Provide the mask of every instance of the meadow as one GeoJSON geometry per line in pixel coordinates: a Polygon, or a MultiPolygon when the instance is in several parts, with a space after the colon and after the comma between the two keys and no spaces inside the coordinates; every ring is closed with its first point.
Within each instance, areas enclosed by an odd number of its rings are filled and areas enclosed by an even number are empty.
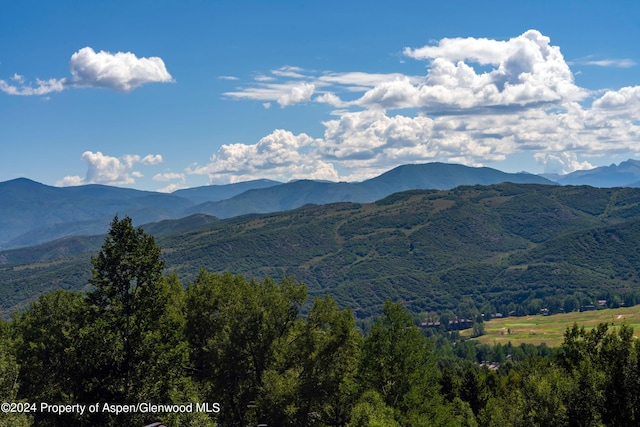
{"type": "MultiPolygon", "coordinates": [[[[484,322],[485,334],[475,339],[484,344],[506,344],[510,342],[515,345],[526,343],[538,345],[544,343],[550,347],[557,347],[562,344],[565,331],[575,323],[589,330],[601,323],[607,323],[611,329],[616,329],[624,322],[633,328],[636,336],[640,334],[640,306],[612,309],[605,309],[590,311],[565,313],[546,316],[540,315],[535,315],[519,317],[505,317],[484,322]]],[[[472,329],[461,331],[463,336],[471,337],[472,329]]]]}

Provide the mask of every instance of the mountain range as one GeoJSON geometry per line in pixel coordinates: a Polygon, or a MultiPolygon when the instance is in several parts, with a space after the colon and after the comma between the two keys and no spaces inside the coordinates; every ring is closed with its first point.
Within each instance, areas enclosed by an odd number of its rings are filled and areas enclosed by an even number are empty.
{"type": "Polygon", "coordinates": [[[579,290],[593,294],[598,288],[631,289],[640,278],[634,243],[640,239],[640,190],[633,189],[640,180],[640,161],[630,160],[623,163],[562,176],[505,173],[494,169],[439,163],[401,166],[370,180],[354,183],[300,180],[287,183],[265,180],[179,190],[169,194],[97,185],[61,188],[47,186],[24,178],[0,183],[0,280],[0,314],[7,315],[42,293],[55,288],[84,289],[87,285],[90,255],[98,249],[113,215],[130,216],[161,241],[168,270],[178,273],[185,280],[192,280],[200,267],[215,271],[230,271],[251,276],[293,276],[310,284],[311,293],[329,292],[363,316],[371,314],[372,303],[385,298],[402,298],[417,309],[449,307],[465,294],[460,283],[468,283],[476,301],[486,302],[527,300],[536,287],[563,293],[559,279],[579,290]],[[532,285],[527,292],[516,291],[522,282],[532,285]],[[515,279],[516,287],[510,290],[506,281],[515,279]]]}
{"type": "MultiPolygon", "coordinates": [[[[596,299],[621,300],[628,295],[639,298],[640,268],[640,189],[502,183],[488,186],[459,186],[450,190],[410,190],[390,195],[373,203],[344,202],[306,206],[283,212],[247,215],[224,219],[198,214],[176,220],[166,220],[142,226],[145,231],[155,236],[162,249],[168,273],[176,273],[183,283],[193,281],[201,268],[211,271],[237,273],[249,278],[292,277],[305,283],[313,296],[333,295],[342,307],[351,307],[360,319],[376,315],[385,299],[400,300],[414,313],[456,309],[463,305],[503,312],[522,307],[541,307],[552,302],[577,301],[573,306],[596,299]]],[[[99,249],[103,239],[95,237],[69,237],[37,246],[0,252],[0,315],[7,316],[44,292],[60,288],[86,290],[91,269],[90,256],[99,249]]]]}
{"type": "Polygon", "coordinates": [[[23,178],[0,183],[0,248],[5,249],[35,245],[64,237],[105,233],[112,218],[117,214],[131,216],[139,224],[179,218],[199,213],[225,218],[252,213],[264,213],[289,210],[308,204],[323,204],[342,201],[361,202],[372,202],[393,193],[413,189],[449,189],[460,185],[491,184],[503,182],[526,183],[552,183],[546,178],[526,173],[511,174],[488,168],[475,168],[454,164],[430,163],[426,164],[400,166],[375,178],[358,183],[309,181],[305,180],[284,183],[268,180],[259,180],[227,185],[215,185],[179,190],[169,194],[98,185],[88,185],[73,187],[52,187],[23,178]]]}
{"type": "Polygon", "coordinates": [[[538,176],[524,172],[513,174],[486,167],[476,168],[453,164],[435,163],[404,165],[369,180],[354,183],[301,180],[285,183],[264,179],[224,185],[212,185],[178,190],[170,194],[91,184],[74,187],[52,187],[23,178],[0,183],[0,249],[6,249],[36,245],[64,237],[103,234],[115,214],[131,216],[139,223],[149,223],[202,213],[222,219],[250,213],[264,213],[290,210],[309,204],[322,204],[344,201],[368,203],[397,192],[414,189],[450,189],[462,185],[489,185],[503,182],[572,185],[588,185],[599,188],[640,186],[640,161],[630,159],[619,164],[578,171],[566,175],[546,174],[538,176]]]}
{"type": "Polygon", "coordinates": [[[578,170],[566,175],[550,174],[540,175],[562,185],[587,185],[600,188],[623,187],[640,187],[640,161],[631,159],[617,165],[613,164],[607,166],[599,167],[587,170],[578,170]]]}

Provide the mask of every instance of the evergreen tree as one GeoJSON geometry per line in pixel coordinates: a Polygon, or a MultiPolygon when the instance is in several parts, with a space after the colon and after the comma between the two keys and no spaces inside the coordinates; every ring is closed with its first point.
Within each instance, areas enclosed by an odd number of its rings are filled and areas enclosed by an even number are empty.
{"type": "MultiPolygon", "coordinates": [[[[189,388],[184,381],[185,370],[188,360],[188,347],[184,334],[185,322],[182,305],[182,287],[175,276],[162,277],[164,263],[161,257],[161,251],[152,237],[139,228],[134,228],[129,217],[120,220],[116,215],[100,252],[92,260],[92,278],[89,283],[95,287],[87,296],[90,312],[90,319],[79,339],[87,352],[84,401],[93,402],[132,403],[144,402],[162,403],[184,403],[184,390],[189,388]]],[[[154,421],[158,414],[121,414],[116,417],[98,413],[89,421],[107,425],[134,425],[154,421]]]]}

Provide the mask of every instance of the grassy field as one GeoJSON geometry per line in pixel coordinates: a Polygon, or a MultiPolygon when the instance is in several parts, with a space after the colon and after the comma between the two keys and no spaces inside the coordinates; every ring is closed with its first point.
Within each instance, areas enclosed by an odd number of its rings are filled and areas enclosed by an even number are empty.
{"type": "MultiPolygon", "coordinates": [[[[544,343],[551,347],[560,346],[563,341],[565,329],[576,323],[580,326],[590,329],[601,323],[607,323],[614,328],[625,322],[634,329],[635,335],[640,335],[640,305],[634,307],[581,312],[576,312],[546,316],[541,315],[495,319],[485,322],[485,330],[486,334],[475,339],[482,343],[489,344],[505,344],[511,341],[515,346],[524,343],[539,344],[544,343]]],[[[462,336],[470,336],[473,330],[469,329],[462,332],[462,336]]]]}

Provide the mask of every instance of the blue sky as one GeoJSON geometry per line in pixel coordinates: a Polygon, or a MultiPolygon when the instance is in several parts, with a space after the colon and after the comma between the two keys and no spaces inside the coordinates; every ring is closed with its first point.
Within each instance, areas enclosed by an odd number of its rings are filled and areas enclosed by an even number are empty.
{"type": "Polygon", "coordinates": [[[0,16],[0,181],[24,177],[55,186],[97,183],[163,191],[265,178],[283,181],[304,178],[351,181],[369,178],[401,164],[440,161],[518,171],[565,173],[640,157],[640,4],[636,1],[449,1],[181,1],[34,1],[4,2],[0,16]]]}

